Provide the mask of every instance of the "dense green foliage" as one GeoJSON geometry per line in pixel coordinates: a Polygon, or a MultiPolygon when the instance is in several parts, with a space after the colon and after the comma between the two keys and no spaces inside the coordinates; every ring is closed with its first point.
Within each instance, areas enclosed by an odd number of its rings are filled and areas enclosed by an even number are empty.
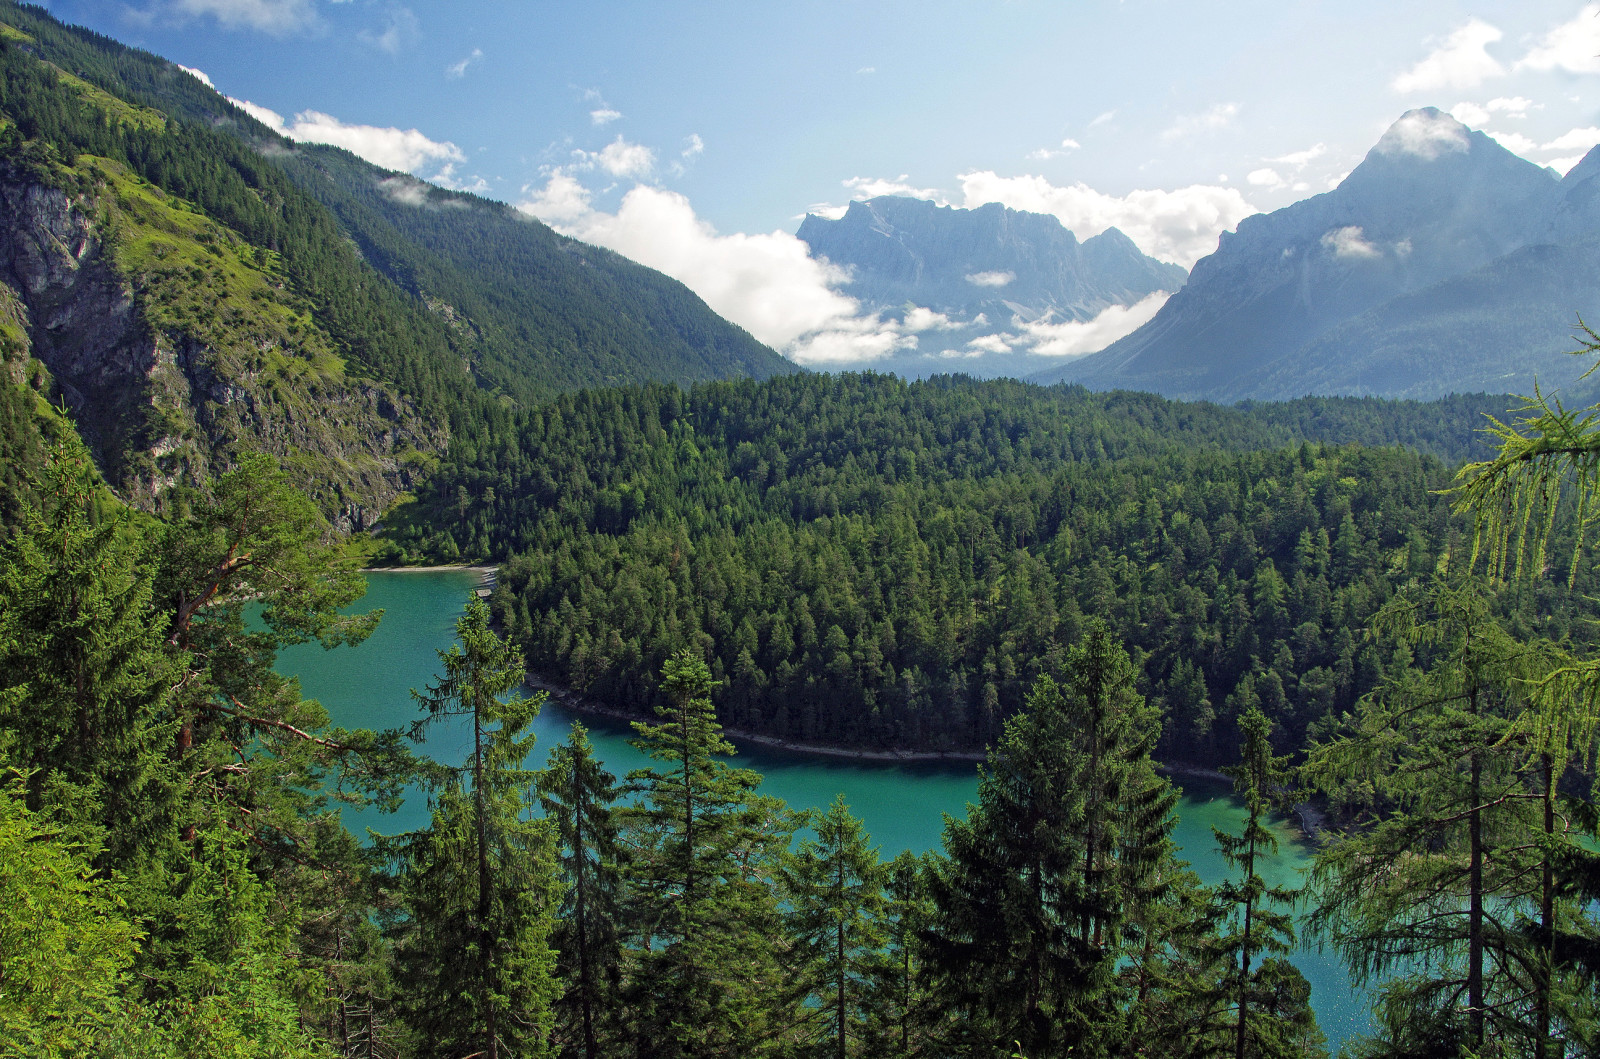
{"type": "Polygon", "coordinates": [[[606,702],[647,702],[661,662],[684,646],[710,653],[721,718],[733,728],[844,746],[976,749],[995,739],[1031,684],[1091,614],[1105,618],[1139,660],[1143,693],[1169,713],[1168,740],[1193,761],[1232,758],[1232,716],[1260,701],[1292,746],[1320,719],[1352,705],[1392,663],[1385,645],[1365,642],[1364,626],[1397,584],[1465,554],[1461,529],[1434,490],[1448,483],[1445,467],[1413,452],[1332,444],[1386,432],[1431,439],[1453,459],[1469,451],[1456,437],[1492,400],[1429,408],[1371,401],[1314,401],[1247,412],[1146,397],[945,378],[914,384],[868,375],[578,393],[516,415],[484,435],[458,435],[449,462],[390,536],[402,550],[448,558],[519,553],[505,566],[498,613],[537,671],[606,702]]]}

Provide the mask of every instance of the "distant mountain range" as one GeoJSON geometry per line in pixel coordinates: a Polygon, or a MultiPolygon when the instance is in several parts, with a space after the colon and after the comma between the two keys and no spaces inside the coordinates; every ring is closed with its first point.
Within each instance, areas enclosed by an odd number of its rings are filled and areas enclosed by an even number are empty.
{"type": "Polygon", "coordinates": [[[1158,293],[1177,291],[1187,279],[1184,268],[1143,255],[1126,235],[1114,228],[1081,242],[1053,216],[1012,210],[994,202],[969,211],[906,197],[884,196],[852,203],[838,220],[808,214],[797,233],[813,254],[848,272],[840,290],[861,302],[864,309],[907,324],[916,332],[917,346],[871,365],[912,377],[953,370],[982,375],[1018,375],[1037,369],[1039,358],[1024,352],[1042,342],[1062,339],[1058,325],[1092,320],[1110,307],[1131,307],[1158,293]]]}
{"type": "Polygon", "coordinates": [[[1579,317],[1600,322],[1600,148],[1564,177],[1527,161],[1433,107],[1403,115],[1336,189],[1271,213],[1247,218],[1192,270],[1188,283],[1145,325],[1099,352],[1030,377],[1036,382],[1076,381],[1098,389],[1121,388],[1224,401],[1343,394],[1428,398],[1454,392],[1524,392],[1571,383],[1590,363],[1566,355],[1579,317]]]}

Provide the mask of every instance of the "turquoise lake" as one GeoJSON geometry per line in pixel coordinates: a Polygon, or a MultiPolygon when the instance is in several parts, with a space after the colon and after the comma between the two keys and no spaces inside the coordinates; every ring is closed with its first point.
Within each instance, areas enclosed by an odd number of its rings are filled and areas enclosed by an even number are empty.
{"type": "MultiPolygon", "coordinates": [[[[453,625],[480,576],[470,571],[369,573],[369,592],[357,609],[383,608],[386,614],[375,633],[359,647],[324,651],[314,644],[287,650],[279,658],[279,671],[299,677],[304,695],[320,700],[336,724],[349,728],[395,728],[407,725],[421,715],[409,691],[424,688],[439,670],[437,652],[453,643],[453,625]]],[[[736,762],[763,774],[762,793],[776,795],[795,808],[824,807],[841,791],[886,859],[903,850],[919,852],[939,846],[945,813],[961,817],[978,789],[975,764],[907,764],[868,762],[784,752],[756,745],[740,745],[736,762]]],[[[1182,855],[1206,883],[1216,882],[1225,872],[1210,827],[1235,827],[1242,813],[1225,786],[1185,779],[1176,836],[1182,855]]],[[[1369,1025],[1365,996],[1352,991],[1343,967],[1334,956],[1303,947],[1292,959],[1313,986],[1312,1003],[1331,1050],[1369,1025]]],[[[627,741],[632,732],[624,723],[596,717],[583,717],[598,755],[618,777],[646,761],[627,741]]],[[[1281,854],[1265,873],[1270,882],[1294,883],[1310,849],[1295,830],[1280,828],[1281,854]]],[[[392,815],[364,814],[349,822],[388,834],[424,824],[427,810],[419,796],[392,815]]],[[[539,754],[566,738],[575,714],[548,704],[536,723],[539,754]]],[[[462,760],[468,744],[461,731],[437,730],[422,749],[440,760],[462,760]]]]}

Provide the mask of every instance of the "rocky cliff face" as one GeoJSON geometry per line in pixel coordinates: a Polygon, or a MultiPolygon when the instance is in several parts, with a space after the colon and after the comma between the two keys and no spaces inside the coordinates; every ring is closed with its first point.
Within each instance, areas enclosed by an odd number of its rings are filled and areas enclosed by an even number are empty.
{"type": "MultiPolygon", "coordinates": [[[[161,195],[146,185],[135,193],[104,163],[58,180],[33,170],[0,166],[0,309],[10,341],[48,369],[57,403],[65,405],[113,489],[136,506],[157,509],[175,484],[199,484],[230,464],[234,452],[257,449],[278,456],[333,522],[344,530],[365,528],[411,484],[419,466],[445,443],[442,429],[425,422],[393,392],[318,365],[264,315],[259,298],[237,296],[253,278],[220,252],[192,255],[199,261],[164,270],[138,268],[137,255],[120,249],[166,247],[162,255],[176,262],[197,230],[232,250],[219,226],[187,216],[182,224],[163,224],[161,195]],[[215,311],[193,327],[174,326],[172,307],[199,289],[215,311]]],[[[306,346],[317,345],[309,329],[306,346]]]]}

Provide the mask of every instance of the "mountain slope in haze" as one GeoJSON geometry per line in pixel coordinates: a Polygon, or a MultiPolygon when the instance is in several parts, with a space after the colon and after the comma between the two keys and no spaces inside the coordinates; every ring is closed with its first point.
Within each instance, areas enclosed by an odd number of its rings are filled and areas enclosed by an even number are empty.
{"type": "Polygon", "coordinates": [[[447,444],[447,428],[496,414],[496,406],[580,386],[649,380],[681,382],[790,372],[795,367],[717,316],[683,285],[608,252],[586,247],[493,203],[427,188],[332,149],[296,149],[167,61],[51,19],[37,9],[0,3],[0,314],[25,368],[18,373],[67,406],[115,489],[149,507],[176,484],[203,482],[244,446],[278,454],[328,514],[360,527],[392,503],[447,444]]]}
{"type": "Polygon", "coordinates": [[[1188,286],[1143,327],[1098,353],[1034,378],[1220,400],[1346,393],[1422,398],[1453,392],[1530,390],[1534,377],[1557,386],[1574,378],[1584,367],[1565,355],[1576,313],[1600,307],[1590,169],[1581,165],[1564,181],[1430,107],[1404,114],[1338,188],[1266,215],[1247,218],[1193,269],[1188,286]]]}
{"type": "Polygon", "coordinates": [[[849,279],[840,289],[861,302],[866,310],[911,323],[917,306],[941,315],[917,333],[917,348],[872,364],[913,376],[948,370],[953,363],[985,375],[1036,369],[1039,360],[1019,352],[1036,339],[1027,329],[1034,325],[1090,320],[1109,307],[1134,305],[1152,294],[1178,290],[1186,280],[1185,269],[1144,256],[1124,234],[1114,228],[1081,242],[1053,216],[1012,210],[994,202],[968,211],[899,195],[852,202],[838,220],[807,214],[797,233],[813,255],[847,271],[849,279]],[[986,351],[982,359],[955,358],[975,347],[986,351]],[[972,347],[974,339],[987,339],[983,346],[972,347]]]}

